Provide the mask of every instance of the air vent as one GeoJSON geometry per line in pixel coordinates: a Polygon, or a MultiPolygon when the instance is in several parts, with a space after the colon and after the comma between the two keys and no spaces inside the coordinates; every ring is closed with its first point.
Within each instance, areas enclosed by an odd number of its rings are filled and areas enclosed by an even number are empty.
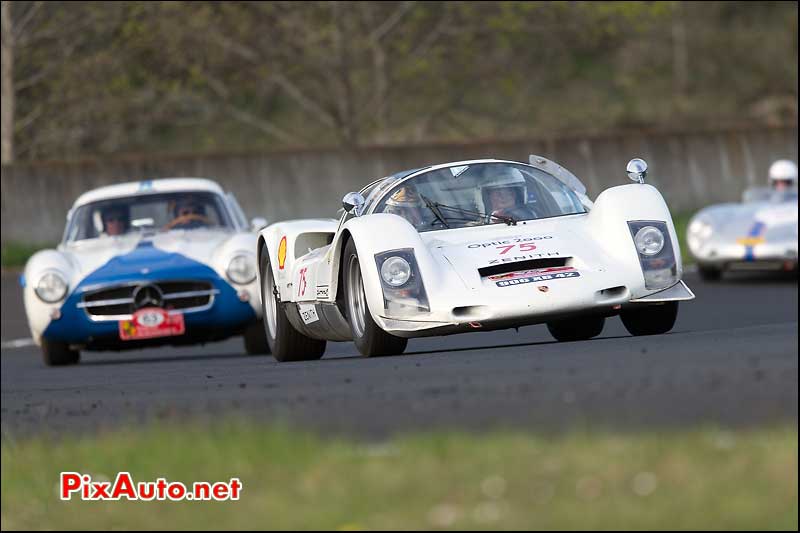
{"type": "Polygon", "coordinates": [[[568,266],[571,257],[561,257],[557,258],[545,258],[514,262],[504,263],[499,265],[495,265],[478,269],[480,276],[483,277],[527,270],[568,266]]]}

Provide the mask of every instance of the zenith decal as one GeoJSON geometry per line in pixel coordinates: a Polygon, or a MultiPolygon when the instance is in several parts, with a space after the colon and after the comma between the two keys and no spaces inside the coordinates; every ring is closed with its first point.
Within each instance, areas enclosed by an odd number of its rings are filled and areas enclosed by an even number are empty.
{"type": "Polygon", "coordinates": [[[506,263],[511,262],[522,261],[532,259],[538,259],[548,257],[556,257],[561,256],[559,252],[544,252],[542,253],[538,253],[515,256],[511,257],[507,257],[496,259],[490,259],[487,264],[490,265],[494,265],[506,263]]]}
{"type": "Polygon", "coordinates": [[[326,284],[326,286],[318,286],[316,290],[316,298],[319,299],[327,299],[329,296],[329,288],[326,284]]]}

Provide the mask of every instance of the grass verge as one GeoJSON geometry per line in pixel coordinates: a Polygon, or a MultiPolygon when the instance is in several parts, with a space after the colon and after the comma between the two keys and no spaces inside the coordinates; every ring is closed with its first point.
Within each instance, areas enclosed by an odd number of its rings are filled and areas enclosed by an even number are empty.
{"type": "Polygon", "coordinates": [[[292,431],[230,422],[210,429],[162,427],[53,441],[42,437],[14,443],[5,438],[2,445],[2,529],[423,529],[798,529],[798,443],[796,426],[734,432],[716,429],[676,430],[652,433],[575,432],[554,437],[515,433],[467,434],[432,434],[400,437],[375,445],[336,439],[326,439],[292,431]],[[244,485],[239,502],[98,502],[60,501],[57,495],[58,475],[63,469],[90,474],[95,479],[113,479],[118,471],[129,471],[136,481],[153,481],[161,477],[189,485],[196,481],[226,481],[237,476],[244,485]]]}

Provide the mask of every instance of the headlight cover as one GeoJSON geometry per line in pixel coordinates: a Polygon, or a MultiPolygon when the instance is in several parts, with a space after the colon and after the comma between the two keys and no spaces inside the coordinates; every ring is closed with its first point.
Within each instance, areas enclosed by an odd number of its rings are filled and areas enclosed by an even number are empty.
{"type": "Polygon", "coordinates": [[[55,271],[49,271],[40,277],[38,282],[34,290],[38,297],[43,301],[47,303],[55,303],[60,301],[66,296],[68,285],[63,276],[59,273],[55,271]]]}
{"type": "Polygon", "coordinates": [[[253,281],[256,276],[256,270],[255,259],[252,255],[244,253],[240,253],[235,255],[230,261],[226,270],[227,277],[233,282],[237,284],[244,285],[253,281]]]}
{"type": "Polygon", "coordinates": [[[666,223],[662,221],[629,221],[628,224],[644,276],[646,289],[662,289],[667,288],[677,283],[677,266],[674,251],[666,223]]]}
{"type": "Polygon", "coordinates": [[[376,264],[380,275],[384,299],[384,307],[388,314],[396,317],[405,316],[422,311],[428,312],[430,309],[425,289],[412,248],[384,251],[375,255],[376,264]]]}

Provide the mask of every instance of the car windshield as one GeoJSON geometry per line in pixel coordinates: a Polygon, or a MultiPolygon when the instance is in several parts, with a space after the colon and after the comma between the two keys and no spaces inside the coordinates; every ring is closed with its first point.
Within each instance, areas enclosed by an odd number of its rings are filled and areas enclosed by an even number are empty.
{"type": "Polygon", "coordinates": [[[743,203],[766,202],[772,202],[776,203],[787,202],[796,202],[798,199],[798,192],[797,188],[778,190],[767,187],[754,187],[746,190],[743,194],[743,203]]]}
{"type": "Polygon", "coordinates": [[[144,230],[153,231],[188,230],[204,228],[215,228],[232,229],[232,221],[226,210],[222,198],[211,192],[178,192],[171,193],[140,195],[130,197],[110,199],[89,203],[78,207],[72,215],[64,237],[65,242],[69,242],[108,236],[114,237],[144,230]]]}
{"type": "Polygon", "coordinates": [[[419,232],[500,223],[512,224],[520,221],[540,219],[587,212],[575,192],[550,174],[527,165],[511,163],[477,163],[468,165],[457,165],[429,171],[402,182],[390,190],[383,196],[373,212],[395,214],[407,219],[419,232]]]}

